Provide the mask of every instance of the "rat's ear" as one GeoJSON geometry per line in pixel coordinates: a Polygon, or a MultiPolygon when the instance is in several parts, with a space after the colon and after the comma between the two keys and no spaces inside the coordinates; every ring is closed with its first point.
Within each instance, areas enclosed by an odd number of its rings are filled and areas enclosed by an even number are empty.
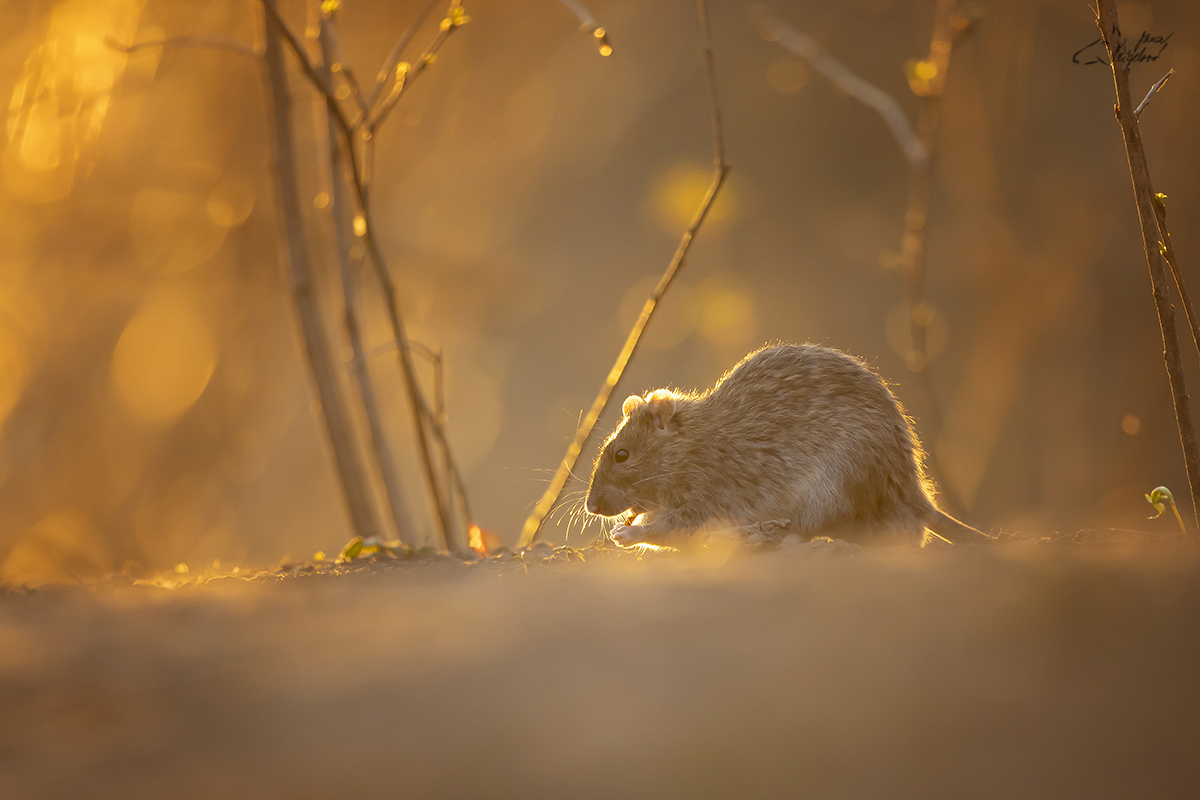
{"type": "Polygon", "coordinates": [[[623,415],[628,418],[632,413],[645,404],[645,400],[641,397],[637,395],[630,395],[624,402],[622,407],[623,415]]]}
{"type": "Polygon", "coordinates": [[[661,433],[674,433],[676,429],[673,420],[675,412],[675,397],[668,389],[659,389],[648,395],[646,404],[650,419],[655,429],[661,433]]]}

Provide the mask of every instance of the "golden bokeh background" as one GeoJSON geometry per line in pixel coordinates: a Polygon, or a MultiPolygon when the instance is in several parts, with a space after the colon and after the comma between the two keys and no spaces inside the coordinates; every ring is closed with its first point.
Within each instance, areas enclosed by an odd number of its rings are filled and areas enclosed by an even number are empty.
{"type": "MultiPolygon", "coordinates": [[[[980,2],[981,22],[952,54],[928,226],[928,307],[935,409],[904,365],[909,337],[895,263],[903,232],[909,166],[880,117],[756,31],[746,2],[711,3],[731,178],[617,392],[708,385],[748,350],[771,340],[818,341],[863,356],[894,384],[973,525],[1034,533],[1102,526],[1148,528],[1145,491],[1165,483],[1185,505],[1186,485],[1109,73],[1071,60],[1096,34],[1090,10],[1075,0],[980,2]]],[[[262,39],[258,4],[249,0],[58,0],[8,6],[0,48],[0,97],[8,97],[0,203],[0,579],[28,583],[86,580],[120,569],[135,574],[187,564],[193,572],[335,551],[350,536],[280,265],[260,70],[249,57],[209,48],[149,46],[127,54],[109,46],[189,35],[254,45],[262,39]]],[[[445,352],[449,429],[477,522],[512,545],[710,180],[709,109],[693,8],[687,1],[595,0],[587,3],[614,48],[604,59],[568,9],[554,0],[481,0],[377,135],[374,216],[414,339],[445,352]]],[[[1166,193],[1174,243],[1188,278],[1200,260],[1200,8],[1188,0],[1121,4],[1125,29],[1174,35],[1159,61],[1132,69],[1135,95],[1173,67],[1177,74],[1141,117],[1156,190],[1166,193]]],[[[933,2],[781,0],[770,8],[917,116],[904,65],[927,52],[933,2]]],[[[308,230],[328,327],[344,354],[326,174],[315,157],[325,138],[320,106],[289,56],[308,230]]],[[[423,1],[343,0],[340,27],[346,62],[367,81],[423,1]]],[[[425,496],[394,360],[376,355],[370,363],[408,498],[425,496]]],[[[385,347],[391,336],[373,279],[361,274],[366,347],[385,347]]],[[[546,537],[581,544],[596,534],[555,518],[546,537]]],[[[414,505],[417,544],[435,541],[427,508],[414,505]]],[[[280,0],[285,16],[303,31],[310,3],[280,0]]],[[[435,34],[438,12],[416,36],[411,57],[435,34]]],[[[1195,356],[1185,347],[1192,387],[1200,385],[1195,356]]]]}

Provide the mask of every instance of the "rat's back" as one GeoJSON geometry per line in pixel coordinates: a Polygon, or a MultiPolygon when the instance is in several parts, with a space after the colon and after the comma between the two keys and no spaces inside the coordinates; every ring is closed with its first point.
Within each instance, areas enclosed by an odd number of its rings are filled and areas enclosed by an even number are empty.
{"type": "Polygon", "coordinates": [[[783,512],[802,533],[837,530],[853,535],[865,531],[920,532],[933,509],[922,470],[920,449],[906,416],[882,380],[860,361],[844,353],[817,345],[775,345],[753,352],[727,373],[697,405],[703,408],[700,428],[716,427],[722,434],[717,438],[733,468],[747,472],[762,486],[754,508],[736,509],[739,517],[767,518],[766,514],[783,512]]]}

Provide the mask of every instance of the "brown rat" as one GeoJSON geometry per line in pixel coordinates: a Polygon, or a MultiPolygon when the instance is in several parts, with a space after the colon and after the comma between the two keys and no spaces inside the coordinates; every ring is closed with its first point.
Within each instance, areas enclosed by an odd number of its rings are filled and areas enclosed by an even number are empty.
{"type": "Polygon", "coordinates": [[[611,535],[619,545],[677,543],[708,524],[748,525],[773,519],[791,519],[791,529],[808,539],[819,534],[860,540],[877,536],[919,543],[927,527],[950,541],[986,541],[987,536],[938,510],[922,466],[923,452],[906,415],[883,381],[862,362],[839,351],[816,345],[777,345],[749,354],[706,393],[686,393],[663,389],[625,399],[624,418],[604,444],[595,464],[587,499],[587,511],[607,518],[631,511],[640,516],[636,524],[617,525],[611,535]]]}

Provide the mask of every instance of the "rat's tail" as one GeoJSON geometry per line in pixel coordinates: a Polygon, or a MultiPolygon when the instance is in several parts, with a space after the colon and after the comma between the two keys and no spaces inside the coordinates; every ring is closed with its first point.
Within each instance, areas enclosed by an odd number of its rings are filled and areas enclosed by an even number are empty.
{"type": "Polygon", "coordinates": [[[954,544],[975,544],[991,542],[992,538],[986,534],[954,518],[940,510],[935,508],[933,514],[926,523],[927,527],[940,537],[954,544]]]}

